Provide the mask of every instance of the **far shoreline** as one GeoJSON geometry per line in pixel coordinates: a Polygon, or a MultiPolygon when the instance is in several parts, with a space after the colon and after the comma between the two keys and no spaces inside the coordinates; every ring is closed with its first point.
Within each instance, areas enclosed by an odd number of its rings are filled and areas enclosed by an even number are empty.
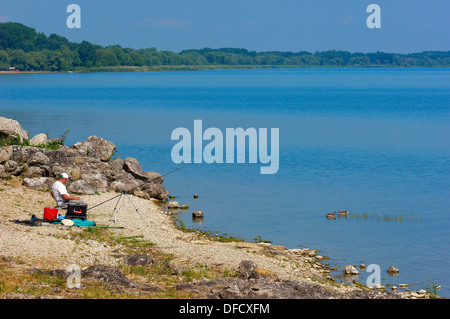
{"type": "Polygon", "coordinates": [[[197,71],[220,70],[239,70],[262,69],[387,69],[385,68],[394,69],[445,69],[450,67],[420,67],[416,66],[412,67],[385,65],[353,66],[341,66],[319,65],[315,66],[307,65],[191,65],[182,65],[180,66],[172,65],[160,66],[128,66],[106,67],[99,67],[83,68],[66,71],[8,71],[0,71],[0,75],[23,74],[61,74],[84,73],[125,73],[152,72],[175,71],[197,71]]]}

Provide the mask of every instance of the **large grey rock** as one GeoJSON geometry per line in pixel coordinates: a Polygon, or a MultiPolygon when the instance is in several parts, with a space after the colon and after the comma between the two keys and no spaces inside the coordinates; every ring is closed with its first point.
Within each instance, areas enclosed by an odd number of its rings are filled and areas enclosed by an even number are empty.
{"type": "Polygon", "coordinates": [[[87,162],[86,167],[88,167],[89,162],[83,159],[80,155],[79,151],[75,150],[65,147],[61,147],[57,150],[42,150],[43,153],[48,157],[49,161],[48,165],[43,164],[42,167],[45,166],[45,169],[52,175],[56,176],[58,172],[55,172],[61,170],[66,173],[79,169],[77,168],[86,164],[87,162]]]}
{"type": "Polygon", "coordinates": [[[0,166],[0,178],[4,178],[8,176],[9,176],[6,172],[6,171],[3,165],[1,163],[0,166]]]}
{"type": "Polygon", "coordinates": [[[22,171],[23,170],[23,166],[19,166],[18,163],[13,160],[7,160],[3,165],[4,169],[9,176],[16,175],[20,174],[22,171]]]}
{"type": "Polygon", "coordinates": [[[9,160],[5,162],[4,165],[6,172],[11,173],[13,173],[18,167],[18,163],[12,160],[9,160]]]}
{"type": "Polygon", "coordinates": [[[23,184],[24,186],[33,188],[37,190],[43,191],[47,191],[50,190],[53,184],[56,180],[52,178],[43,177],[40,177],[36,178],[24,178],[23,180],[23,184]]]}
{"type": "Polygon", "coordinates": [[[150,195],[147,193],[140,191],[142,190],[137,189],[133,191],[133,195],[135,196],[149,200],[151,199],[150,195]]]}
{"type": "Polygon", "coordinates": [[[108,187],[108,179],[103,175],[99,173],[87,173],[81,175],[82,180],[86,181],[89,185],[96,189],[99,192],[106,192],[108,187]]]}
{"type": "Polygon", "coordinates": [[[100,159],[102,161],[109,161],[113,153],[116,148],[115,144],[102,138],[95,136],[91,136],[85,141],[76,143],[70,146],[71,147],[85,152],[85,155],[91,157],[100,159]]]}
{"type": "Polygon", "coordinates": [[[42,133],[36,135],[30,140],[29,144],[34,146],[41,145],[47,145],[48,139],[46,134],[42,133]]]}
{"type": "Polygon", "coordinates": [[[68,189],[69,193],[79,194],[94,195],[96,191],[96,190],[85,181],[83,180],[76,180],[78,181],[71,182],[67,189],[68,189]]]}
{"type": "Polygon", "coordinates": [[[124,160],[123,168],[128,172],[134,176],[136,178],[142,180],[147,183],[150,182],[155,183],[162,184],[164,180],[162,176],[160,174],[153,172],[148,172],[144,171],[139,163],[135,158],[129,157],[124,160]]]}
{"type": "Polygon", "coordinates": [[[169,192],[160,184],[151,183],[147,183],[143,185],[142,184],[141,189],[142,191],[150,195],[151,199],[152,198],[163,200],[167,199],[169,195],[169,192]]]}
{"type": "Polygon", "coordinates": [[[11,146],[12,150],[11,159],[17,162],[18,163],[23,163],[27,161],[31,156],[31,150],[35,151],[33,150],[36,148],[25,146],[13,145],[11,146]]]}
{"type": "Polygon", "coordinates": [[[50,164],[50,160],[44,153],[40,152],[35,152],[27,161],[27,163],[30,165],[48,165],[50,164]]]}
{"type": "Polygon", "coordinates": [[[117,176],[117,177],[115,181],[111,182],[110,188],[115,191],[118,192],[122,192],[124,191],[128,193],[131,193],[136,189],[142,186],[145,183],[141,180],[136,179],[130,174],[125,172],[117,176]]]}
{"type": "Polygon", "coordinates": [[[120,158],[117,158],[113,160],[109,163],[110,168],[116,171],[121,171],[123,169],[124,161],[124,160],[120,158]]]}
{"type": "MultiPolygon", "coordinates": [[[[22,174],[23,177],[26,178],[33,178],[42,177],[44,172],[43,171],[40,167],[34,166],[30,166],[32,167],[27,167],[27,168],[22,174]]],[[[24,166],[25,167],[26,163],[24,166]]]]}
{"type": "Polygon", "coordinates": [[[8,139],[8,140],[16,138],[18,135],[19,139],[20,143],[21,143],[25,140],[29,140],[29,135],[28,131],[24,130],[19,123],[15,120],[2,117],[0,117],[0,139],[8,139]]]}
{"type": "Polygon", "coordinates": [[[123,285],[124,286],[129,286],[133,283],[128,280],[126,276],[121,272],[119,268],[110,266],[102,265],[94,265],[82,271],[82,277],[89,277],[101,282],[105,282],[123,285]]]}
{"type": "Polygon", "coordinates": [[[244,279],[258,279],[259,277],[256,271],[257,270],[257,266],[255,262],[247,260],[242,260],[238,268],[239,276],[239,278],[244,279]]]}
{"type": "Polygon", "coordinates": [[[8,160],[10,160],[13,153],[13,149],[12,146],[8,146],[6,147],[1,147],[0,150],[0,163],[3,163],[7,161],[8,160]]]}
{"type": "Polygon", "coordinates": [[[62,147],[57,150],[53,150],[28,146],[13,145],[11,159],[14,160],[19,164],[23,163],[27,163],[33,165],[42,165],[59,166],[63,166],[70,165],[74,163],[74,158],[80,154],[77,150],[68,149],[67,147],[62,147]]]}

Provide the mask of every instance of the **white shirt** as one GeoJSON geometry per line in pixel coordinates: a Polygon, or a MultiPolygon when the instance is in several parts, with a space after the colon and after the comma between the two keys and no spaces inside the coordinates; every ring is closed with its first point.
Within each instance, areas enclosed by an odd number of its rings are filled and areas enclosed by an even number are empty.
{"type": "Polygon", "coordinates": [[[57,204],[59,205],[64,202],[64,199],[62,195],[69,195],[65,186],[62,182],[58,181],[57,181],[53,184],[52,189],[52,191],[55,197],[57,204]]]}

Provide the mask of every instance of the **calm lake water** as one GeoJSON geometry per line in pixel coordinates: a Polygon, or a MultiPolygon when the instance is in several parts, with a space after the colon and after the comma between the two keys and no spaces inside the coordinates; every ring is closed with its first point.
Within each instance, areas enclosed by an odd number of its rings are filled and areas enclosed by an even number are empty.
{"type": "MultiPolygon", "coordinates": [[[[70,128],[66,143],[70,145],[91,135],[100,136],[115,143],[120,157],[135,157],[145,170],[166,173],[181,166],[172,162],[171,149],[178,142],[171,140],[172,130],[182,126],[194,133],[194,120],[203,120],[203,128],[216,127],[225,132],[225,128],[279,128],[279,171],[273,175],[260,175],[261,164],[194,164],[167,176],[164,184],[178,202],[189,205],[191,209],[178,215],[187,226],[243,238],[249,241],[258,238],[291,248],[307,247],[320,250],[331,266],[338,268],[331,274],[340,277],[344,265],[375,264],[380,265],[383,285],[412,284],[411,290],[426,289],[430,283],[443,286],[438,294],[450,298],[450,191],[450,69],[277,69],[273,70],[237,70],[136,73],[0,75],[0,116],[16,119],[32,135],[48,132],[51,137],[58,137],[70,128]],[[325,214],[340,209],[350,211],[349,217],[326,221],[325,214]],[[203,210],[206,216],[201,224],[191,221],[192,210],[203,210]],[[391,264],[401,270],[397,276],[390,276],[385,272],[391,264]],[[200,194],[198,200],[192,198],[194,193],[200,194]]],[[[357,280],[365,284],[368,273],[361,271],[357,280]]]]}

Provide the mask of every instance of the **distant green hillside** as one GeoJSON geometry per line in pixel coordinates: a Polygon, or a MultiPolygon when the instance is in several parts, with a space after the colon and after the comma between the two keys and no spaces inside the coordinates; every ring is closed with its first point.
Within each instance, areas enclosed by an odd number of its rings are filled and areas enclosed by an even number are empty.
{"type": "Polygon", "coordinates": [[[159,51],[155,48],[139,49],[123,48],[119,45],[103,47],[86,41],[79,43],[70,42],[64,37],[54,34],[48,36],[31,28],[19,23],[8,22],[0,24],[0,71],[13,67],[23,71],[30,70],[41,71],[98,70],[133,70],[122,67],[141,67],[145,69],[165,69],[171,67],[178,69],[200,68],[249,67],[450,67],[450,51],[426,51],[418,53],[403,54],[379,52],[373,53],[353,53],[333,50],[312,53],[303,51],[299,52],[258,52],[235,48],[209,49],[211,48],[185,50],[179,53],[168,51],[159,51]]]}

